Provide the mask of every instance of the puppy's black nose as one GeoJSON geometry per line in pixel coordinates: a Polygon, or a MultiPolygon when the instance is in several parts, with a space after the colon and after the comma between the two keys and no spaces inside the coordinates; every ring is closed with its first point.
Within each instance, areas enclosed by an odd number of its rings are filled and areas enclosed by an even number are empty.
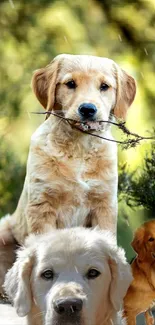
{"type": "Polygon", "coordinates": [[[83,302],[81,299],[77,298],[63,298],[56,300],[54,303],[54,310],[59,314],[72,314],[70,315],[80,312],[82,310],[83,302]]]}
{"type": "Polygon", "coordinates": [[[97,111],[97,109],[95,105],[91,103],[84,103],[80,105],[78,109],[79,114],[84,118],[93,118],[97,111]]]}

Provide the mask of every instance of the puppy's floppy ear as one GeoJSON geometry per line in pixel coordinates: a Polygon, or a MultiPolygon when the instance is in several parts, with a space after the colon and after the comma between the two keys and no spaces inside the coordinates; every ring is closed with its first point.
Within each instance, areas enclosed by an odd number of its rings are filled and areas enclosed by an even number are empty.
{"type": "Polygon", "coordinates": [[[117,83],[116,102],[114,109],[114,115],[118,118],[125,120],[128,108],[130,107],[135,97],[136,91],[136,85],[135,81],[133,77],[129,75],[122,69],[116,64],[115,65],[115,71],[117,83]]]}
{"type": "Polygon", "coordinates": [[[145,231],[144,227],[140,227],[135,233],[133,241],[132,240],[131,245],[135,251],[138,255],[141,260],[143,260],[145,258],[147,250],[146,249],[145,243],[144,240],[145,231]]]}
{"type": "Polygon", "coordinates": [[[121,309],[121,304],[122,306],[123,299],[132,280],[132,277],[130,265],[127,263],[123,249],[118,248],[115,257],[110,257],[109,260],[109,265],[111,272],[110,296],[110,300],[115,310],[118,311],[121,309]]]}
{"type": "Polygon", "coordinates": [[[29,248],[23,248],[18,251],[18,255],[17,260],[14,264],[12,268],[10,269],[6,275],[5,279],[4,288],[6,292],[9,297],[13,302],[15,308],[18,315],[22,317],[27,315],[29,312],[31,308],[31,302],[32,296],[31,298],[30,278],[33,261],[33,255],[29,248]]]}
{"type": "Polygon", "coordinates": [[[57,56],[51,63],[44,68],[35,71],[32,80],[32,88],[37,98],[43,107],[48,110],[52,110],[54,108],[55,100],[55,94],[57,77],[59,66],[60,58],[59,60],[57,56]]]}

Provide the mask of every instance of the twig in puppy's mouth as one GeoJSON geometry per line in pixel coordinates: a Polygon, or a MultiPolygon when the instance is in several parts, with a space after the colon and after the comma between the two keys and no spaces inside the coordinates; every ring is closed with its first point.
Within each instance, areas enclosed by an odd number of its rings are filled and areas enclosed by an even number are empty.
{"type": "Polygon", "coordinates": [[[88,134],[92,136],[100,138],[108,141],[113,142],[120,144],[124,146],[124,150],[129,148],[134,147],[138,144],[143,140],[155,140],[155,137],[149,137],[141,136],[135,133],[129,131],[127,127],[125,126],[125,122],[121,122],[117,123],[110,120],[106,121],[106,120],[86,121],[82,122],[69,118],[65,118],[62,114],[58,114],[54,112],[50,111],[47,111],[43,112],[30,112],[33,114],[42,114],[46,115],[51,114],[62,119],[67,121],[71,126],[75,128],[81,132],[88,134]],[[105,123],[114,125],[118,127],[127,137],[131,136],[134,137],[123,141],[111,139],[93,133],[88,131],[102,131],[102,123],[105,123]],[[93,123],[99,126],[98,129],[93,128],[93,123]]]}

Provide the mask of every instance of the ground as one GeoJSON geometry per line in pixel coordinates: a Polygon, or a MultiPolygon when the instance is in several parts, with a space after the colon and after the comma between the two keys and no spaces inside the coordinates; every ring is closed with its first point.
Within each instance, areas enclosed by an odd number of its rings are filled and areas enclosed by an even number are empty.
{"type": "Polygon", "coordinates": [[[25,317],[23,318],[18,317],[16,313],[14,308],[9,304],[0,304],[0,325],[26,325],[26,321],[25,317]]]}

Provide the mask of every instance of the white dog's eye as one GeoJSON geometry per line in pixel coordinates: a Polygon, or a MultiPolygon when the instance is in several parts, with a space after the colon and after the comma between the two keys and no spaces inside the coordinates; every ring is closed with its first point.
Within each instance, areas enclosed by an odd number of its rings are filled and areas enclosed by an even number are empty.
{"type": "Polygon", "coordinates": [[[102,83],[100,87],[101,92],[102,91],[105,91],[109,89],[109,85],[105,84],[107,83],[102,83]]]}
{"type": "Polygon", "coordinates": [[[53,279],[54,275],[53,271],[49,269],[50,270],[45,270],[41,275],[42,278],[46,280],[50,280],[53,279]]]}
{"type": "Polygon", "coordinates": [[[101,273],[96,269],[93,268],[91,269],[87,272],[86,277],[89,279],[94,279],[98,277],[101,273]]]}

